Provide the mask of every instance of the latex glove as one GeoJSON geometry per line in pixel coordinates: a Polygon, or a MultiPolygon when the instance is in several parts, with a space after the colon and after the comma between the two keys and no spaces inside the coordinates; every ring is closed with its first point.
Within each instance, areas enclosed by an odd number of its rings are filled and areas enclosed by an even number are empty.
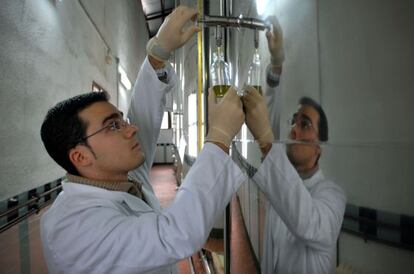
{"type": "Polygon", "coordinates": [[[267,152],[272,143],[274,139],[273,133],[270,127],[268,111],[264,99],[256,89],[252,87],[246,87],[245,94],[242,99],[245,109],[246,124],[256,140],[258,141],[260,149],[264,152],[267,152]]]}
{"type": "Polygon", "coordinates": [[[188,22],[196,20],[198,14],[197,10],[186,6],[179,6],[169,15],[165,19],[156,36],[150,39],[147,45],[147,53],[156,59],[164,62],[168,60],[172,51],[182,46],[197,32],[201,30],[200,28],[193,24],[185,29],[185,26],[188,22]]]}
{"type": "Polygon", "coordinates": [[[208,133],[205,139],[206,142],[215,142],[223,144],[227,148],[229,148],[232,140],[239,131],[245,119],[245,116],[242,107],[242,103],[234,87],[230,87],[224,97],[216,104],[216,96],[212,88],[209,89],[208,104],[208,116],[209,126],[208,133]]]}
{"type": "Polygon", "coordinates": [[[268,41],[268,45],[269,51],[271,55],[271,61],[272,65],[277,66],[281,66],[285,58],[285,56],[283,46],[283,34],[282,29],[276,16],[270,16],[266,18],[266,21],[269,21],[272,25],[272,26],[271,30],[266,32],[266,36],[268,41]]]}

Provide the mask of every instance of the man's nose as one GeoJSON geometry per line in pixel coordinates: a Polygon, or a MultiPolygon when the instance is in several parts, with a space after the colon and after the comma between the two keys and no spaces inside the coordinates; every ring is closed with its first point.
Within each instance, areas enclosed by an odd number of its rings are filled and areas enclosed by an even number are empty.
{"type": "Polygon", "coordinates": [[[297,133],[298,128],[296,124],[294,124],[291,129],[289,136],[290,139],[295,140],[297,137],[298,131],[297,133]]]}
{"type": "Polygon", "coordinates": [[[128,125],[126,125],[126,127],[124,131],[124,135],[128,138],[130,138],[134,136],[138,131],[139,130],[137,126],[130,124],[128,125]]]}

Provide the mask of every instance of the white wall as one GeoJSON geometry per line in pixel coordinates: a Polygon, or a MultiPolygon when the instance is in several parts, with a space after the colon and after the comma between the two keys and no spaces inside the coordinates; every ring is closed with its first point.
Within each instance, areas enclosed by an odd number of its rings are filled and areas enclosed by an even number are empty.
{"type": "Polygon", "coordinates": [[[1,43],[0,60],[0,109],[3,119],[0,128],[0,155],[1,159],[0,166],[0,200],[44,184],[65,174],[63,170],[54,163],[47,154],[40,139],[40,125],[48,109],[59,101],[74,95],[91,90],[92,81],[96,81],[111,94],[113,103],[117,105],[117,69],[114,56],[118,56],[132,81],[134,81],[139,67],[145,55],[144,48],[148,38],[141,8],[138,1],[131,0],[113,1],[82,0],[112,50],[113,61],[110,65],[105,62],[107,49],[77,1],[40,0],[36,1],[12,0],[3,0],[0,6],[0,39],[1,43]]]}
{"type": "MultiPolygon", "coordinates": [[[[326,175],[334,178],[346,190],[349,203],[394,213],[414,216],[414,185],[410,183],[414,149],[414,130],[406,120],[414,116],[414,111],[411,106],[414,96],[412,92],[414,67],[412,61],[414,57],[414,18],[412,14],[414,2],[401,0],[397,1],[378,0],[364,1],[332,1],[320,0],[318,4],[319,35],[321,72],[321,100],[329,118],[331,138],[331,144],[325,147],[325,154],[322,162],[326,175]]],[[[374,243],[368,243],[345,234],[341,236],[340,247],[340,261],[354,266],[365,273],[405,273],[414,266],[414,253],[374,243]]]]}
{"type": "MultiPolygon", "coordinates": [[[[145,48],[148,40],[148,33],[142,8],[140,1],[128,0],[117,1],[109,0],[81,0],[91,17],[98,27],[104,38],[110,46],[112,53],[119,58],[119,63],[126,72],[128,77],[132,84],[134,84],[140,67],[146,56],[146,52],[145,48]]],[[[131,93],[125,90],[122,94],[127,102],[130,100],[131,93]]],[[[119,104],[126,103],[119,100],[119,104]]]]}
{"type": "Polygon", "coordinates": [[[321,76],[322,80],[321,97],[329,117],[331,126],[332,152],[326,162],[329,169],[333,175],[339,175],[338,179],[347,191],[351,203],[401,214],[414,215],[414,204],[411,198],[414,194],[414,185],[410,184],[409,176],[414,149],[414,130],[406,120],[414,116],[412,105],[414,98],[413,88],[414,56],[414,18],[412,14],[414,2],[401,0],[399,1],[320,1],[319,8],[321,76]]]}

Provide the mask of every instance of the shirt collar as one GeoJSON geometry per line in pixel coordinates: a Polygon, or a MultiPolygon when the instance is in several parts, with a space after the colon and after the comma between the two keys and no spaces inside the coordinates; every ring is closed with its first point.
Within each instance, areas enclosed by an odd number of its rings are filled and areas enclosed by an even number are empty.
{"type": "Polygon", "coordinates": [[[125,192],[133,195],[142,199],[143,197],[142,184],[129,176],[128,181],[114,181],[94,180],[87,178],[70,174],[67,174],[66,176],[70,182],[79,184],[92,186],[105,189],[111,191],[116,191],[125,192]]]}

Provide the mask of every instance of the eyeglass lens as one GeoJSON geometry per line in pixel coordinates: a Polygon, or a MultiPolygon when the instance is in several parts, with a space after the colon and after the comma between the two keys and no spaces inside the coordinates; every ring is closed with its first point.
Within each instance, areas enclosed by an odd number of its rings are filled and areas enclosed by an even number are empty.
{"type": "Polygon", "coordinates": [[[303,130],[307,130],[312,128],[312,123],[308,118],[304,117],[298,117],[298,115],[296,114],[294,114],[291,120],[291,127],[298,126],[303,130]]]}

